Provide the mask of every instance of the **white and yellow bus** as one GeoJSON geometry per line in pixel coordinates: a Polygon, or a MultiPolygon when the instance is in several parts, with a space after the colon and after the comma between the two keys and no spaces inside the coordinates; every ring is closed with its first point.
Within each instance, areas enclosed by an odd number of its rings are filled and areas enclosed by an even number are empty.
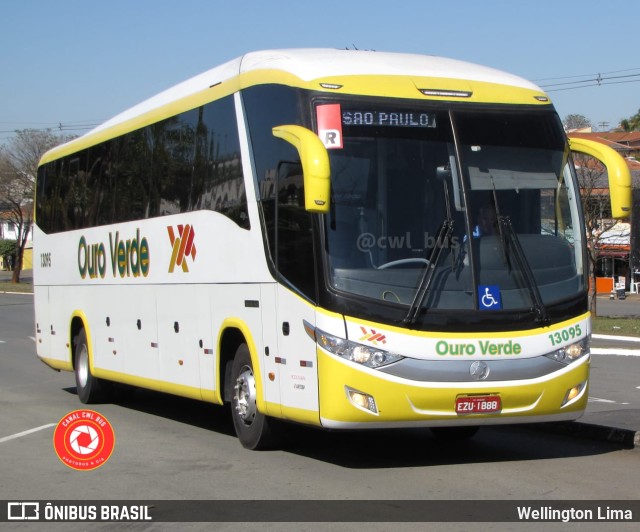
{"type": "Polygon", "coordinates": [[[627,217],[631,206],[629,173],[623,159],[604,146],[576,138],[570,146],[550,99],[536,86],[520,78],[485,67],[436,57],[347,50],[282,50],[251,53],[188,80],[120,114],[84,136],[48,152],[42,158],[37,179],[34,266],[37,354],[51,368],[73,371],[82,403],[105,401],[114,381],[230,406],[236,432],[245,448],[261,448],[274,443],[275,418],[331,429],[430,427],[437,433],[464,436],[483,425],[577,419],[586,408],[590,361],[586,247],[579,192],[570,149],[596,156],[608,166],[613,216],[627,217]]]}

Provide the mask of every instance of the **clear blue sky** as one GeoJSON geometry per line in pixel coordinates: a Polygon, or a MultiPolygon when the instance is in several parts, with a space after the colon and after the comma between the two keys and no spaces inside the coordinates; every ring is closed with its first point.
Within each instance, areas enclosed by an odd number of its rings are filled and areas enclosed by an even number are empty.
{"type": "Polygon", "coordinates": [[[100,122],[172,85],[248,51],[272,48],[307,47],[357,48],[441,55],[483,64],[517,74],[541,84],[574,82],[582,78],[633,76],[604,81],[621,83],[549,92],[562,119],[569,114],[583,114],[596,125],[607,121],[611,127],[640,110],[640,60],[638,56],[640,1],[619,2],[588,0],[539,0],[527,3],[516,0],[385,0],[272,0],[0,0],[0,144],[6,142],[13,130],[100,122]]]}

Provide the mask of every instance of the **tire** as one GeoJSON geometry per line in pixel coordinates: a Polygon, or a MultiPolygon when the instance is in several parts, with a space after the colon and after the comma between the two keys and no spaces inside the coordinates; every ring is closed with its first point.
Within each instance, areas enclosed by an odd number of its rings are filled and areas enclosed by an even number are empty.
{"type": "Polygon", "coordinates": [[[78,397],[83,404],[92,404],[105,402],[108,400],[110,389],[110,383],[101,379],[97,378],[91,374],[89,356],[89,349],[85,330],[81,329],[78,334],[74,337],[74,370],[78,397]]]}
{"type": "Polygon", "coordinates": [[[472,438],[479,430],[479,426],[462,426],[458,427],[432,427],[431,430],[435,437],[441,440],[448,441],[458,441],[472,438]]]}
{"type": "Polygon", "coordinates": [[[254,373],[248,348],[246,344],[241,344],[236,351],[232,366],[230,383],[232,387],[231,414],[236,434],[243,447],[252,450],[258,450],[270,448],[275,444],[276,439],[272,420],[258,411],[256,401],[257,396],[254,373]]]}

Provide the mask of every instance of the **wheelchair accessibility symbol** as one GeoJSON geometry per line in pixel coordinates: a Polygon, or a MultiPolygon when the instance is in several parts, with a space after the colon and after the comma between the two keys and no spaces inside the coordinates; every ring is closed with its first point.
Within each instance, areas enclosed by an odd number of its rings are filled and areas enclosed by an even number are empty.
{"type": "Polygon", "coordinates": [[[478,287],[479,309],[482,310],[497,310],[502,309],[502,303],[500,293],[499,285],[481,285],[478,287]]]}

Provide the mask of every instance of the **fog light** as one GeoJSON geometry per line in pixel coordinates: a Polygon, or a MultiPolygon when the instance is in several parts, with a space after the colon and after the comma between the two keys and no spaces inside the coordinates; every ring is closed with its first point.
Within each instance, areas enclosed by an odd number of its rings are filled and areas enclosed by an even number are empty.
{"type": "Polygon", "coordinates": [[[580,397],[584,388],[585,383],[581,383],[568,390],[568,391],[562,404],[563,407],[580,397]]]}
{"type": "Polygon", "coordinates": [[[352,389],[348,387],[345,387],[346,392],[349,399],[352,404],[358,408],[372,413],[377,414],[378,413],[376,404],[375,399],[371,396],[365,393],[352,389]]]}

